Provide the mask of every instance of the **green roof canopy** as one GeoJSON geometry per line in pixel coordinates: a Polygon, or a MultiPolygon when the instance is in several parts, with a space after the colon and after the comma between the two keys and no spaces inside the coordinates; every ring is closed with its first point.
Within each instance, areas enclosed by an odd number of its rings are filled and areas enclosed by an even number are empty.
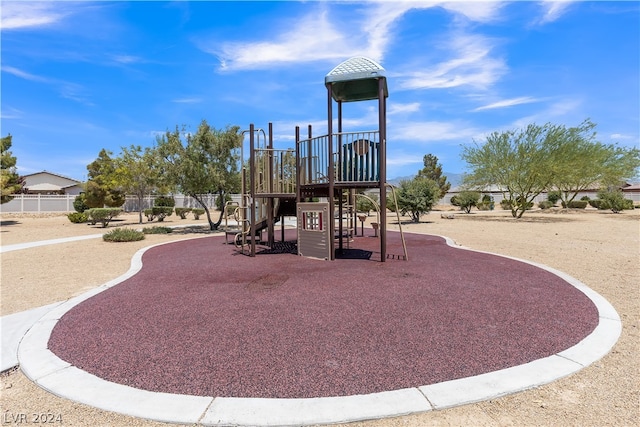
{"type": "Polygon", "coordinates": [[[378,80],[382,79],[384,86],[384,96],[388,98],[388,91],[384,68],[374,61],[365,57],[354,57],[338,65],[329,73],[325,77],[325,86],[331,84],[332,92],[332,96],[335,101],[350,102],[366,100],[378,99],[378,80]]]}

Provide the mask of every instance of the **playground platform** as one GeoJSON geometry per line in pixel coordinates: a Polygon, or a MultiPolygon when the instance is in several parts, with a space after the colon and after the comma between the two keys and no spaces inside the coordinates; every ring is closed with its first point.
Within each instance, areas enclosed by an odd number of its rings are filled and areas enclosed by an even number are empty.
{"type": "Polygon", "coordinates": [[[378,244],[372,230],[365,230],[365,237],[355,237],[333,263],[285,253],[242,256],[219,236],[163,244],[138,253],[128,274],[88,294],[57,306],[31,328],[21,343],[18,355],[22,371],[39,385],[59,395],[108,410],[162,421],[211,425],[295,425],[342,422],[427,411],[487,399],[541,385],[577,371],[605,355],[620,335],[620,318],[607,301],[576,280],[547,267],[488,253],[461,249],[442,236],[405,234],[410,260],[401,260],[402,248],[398,233],[389,232],[386,263],[379,262],[378,244]]]}

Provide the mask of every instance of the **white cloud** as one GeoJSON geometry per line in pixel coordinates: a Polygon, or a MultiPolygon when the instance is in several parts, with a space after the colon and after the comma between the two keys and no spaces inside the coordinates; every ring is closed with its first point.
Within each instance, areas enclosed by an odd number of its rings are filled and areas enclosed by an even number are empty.
{"type": "Polygon", "coordinates": [[[1,69],[4,72],[8,73],[26,80],[48,83],[52,82],[52,80],[47,78],[29,73],[14,67],[8,66],[2,66],[1,69]]]}
{"type": "Polygon", "coordinates": [[[20,110],[10,107],[4,106],[1,111],[0,114],[0,118],[5,119],[19,119],[23,117],[24,116],[24,112],[20,110]]]}
{"type": "Polygon", "coordinates": [[[568,99],[559,101],[552,104],[544,110],[519,119],[513,122],[510,129],[515,129],[523,128],[533,123],[539,124],[541,125],[550,122],[554,122],[563,117],[565,122],[569,115],[569,119],[573,120],[573,117],[583,117],[580,108],[583,103],[582,99],[576,98],[574,99],[568,99]]]}
{"type": "Polygon", "coordinates": [[[38,82],[55,87],[61,97],[75,101],[90,106],[94,105],[92,102],[88,101],[84,94],[85,90],[83,86],[76,83],[61,80],[32,74],[17,68],[9,66],[1,66],[2,71],[23,79],[31,81],[38,82]]]}
{"type": "Polygon", "coordinates": [[[34,2],[22,1],[20,2],[3,2],[1,9],[1,14],[0,27],[4,30],[13,30],[23,28],[44,26],[53,24],[59,21],[69,14],[65,7],[56,2],[34,2]]]}
{"type": "Polygon", "coordinates": [[[390,115],[406,113],[417,112],[420,110],[420,103],[414,102],[415,103],[402,104],[398,103],[394,103],[390,105],[387,111],[387,114],[390,115]]]}
{"type": "Polygon", "coordinates": [[[202,99],[201,98],[197,98],[191,97],[193,98],[181,98],[172,100],[172,102],[176,103],[189,104],[201,103],[202,101],[202,99]]]}
{"type": "Polygon", "coordinates": [[[123,54],[124,55],[113,55],[112,58],[115,62],[122,64],[130,64],[135,63],[146,62],[141,58],[136,56],[123,54]]]}
{"type": "Polygon", "coordinates": [[[389,140],[396,140],[411,143],[419,143],[441,141],[460,141],[471,140],[482,133],[476,128],[459,121],[446,122],[432,121],[426,121],[422,122],[408,122],[390,125],[388,130],[389,140]]]}
{"type": "Polygon", "coordinates": [[[539,102],[541,99],[530,97],[518,97],[516,98],[506,99],[494,102],[490,104],[482,106],[472,110],[473,111],[479,111],[509,107],[517,105],[539,102]]]}
{"type": "Polygon", "coordinates": [[[628,140],[634,139],[634,137],[630,135],[628,135],[617,133],[613,133],[615,134],[611,134],[610,137],[611,139],[628,140]]]}
{"type": "Polygon", "coordinates": [[[357,50],[353,41],[346,38],[344,34],[337,30],[327,16],[327,11],[318,15],[314,13],[310,14],[298,21],[292,29],[277,36],[274,41],[238,42],[224,43],[221,48],[205,46],[204,50],[217,56],[221,62],[220,70],[226,70],[261,69],[275,64],[294,63],[343,58],[354,54],[357,50]]]}
{"type": "Polygon", "coordinates": [[[499,12],[504,5],[504,2],[492,1],[453,1],[440,4],[441,7],[451,12],[457,13],[465,17],[470,20],[478,22],[490,22],[495,20],[498,18],[499,12]]]}
{"type": "Polygon", "coordinates": [[[548,23],[553,22],[560,18],[567,10],[573,1],[569,0],[551,0],[549,1],[544,1],[540,2],[540,6],[543,11],[542,15],[535,23],[539,25],[543,25],[548,23]]]}
{"type": "Polygon", "coordinates": [[[402,2],[376,1],[363,5],[361,15],[350,16],[349,26],[340,21],[338,17],[330,15],[330,7],[325,4],[291,23],[282,23],[280,27],[291,28],[276,35],[270,40],[243,42],[227,42],[220,45],[216,42],[199,43],[203,50],[216,56],[220,62],[220,70],[224,71],[258,69],[279,65],[317,61],[346,59],[353,56],[366,56],[381,62],[395,34],[393,27],[401,17],[411,10],[440,7],[454,14],[463,16],[472,21],[489,21],[495,18],[503,4],[495,2],[462,2],[406,1],[402,2]]]}
{"type": "Polygon", "coordinates": [[[453,36],[442,46],[442,50],[451,54],[451,58],[420,71],[409,72],[399,76],[400,81],[399,88],[408,90],[423,89],[450,88],[464,86],[468,86],[478,89],[486,90],[507,72],[507,66],[504,60],[493,53],[495,43],[492,39],[479,35],[464,35],[453,36]]]}

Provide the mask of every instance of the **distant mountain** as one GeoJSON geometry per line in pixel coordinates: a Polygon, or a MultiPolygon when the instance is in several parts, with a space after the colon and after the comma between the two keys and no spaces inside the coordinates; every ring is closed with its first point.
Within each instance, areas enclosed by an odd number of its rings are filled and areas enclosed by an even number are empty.
{"type": "MultiPolygon", "coordinates": [[[[448,182],[450,182],[452,189],[459,186],[462,182],[463,174],[455,173],[443,172],[443,175],[447,177],[448,182]]],[[[411,175],[407,176],[396,177],[391,179],[387,179],[387,182],[393,185],[397,186],[401,181],[405,180],[409,180],[413,179],[416,175],[411,175]]]]}

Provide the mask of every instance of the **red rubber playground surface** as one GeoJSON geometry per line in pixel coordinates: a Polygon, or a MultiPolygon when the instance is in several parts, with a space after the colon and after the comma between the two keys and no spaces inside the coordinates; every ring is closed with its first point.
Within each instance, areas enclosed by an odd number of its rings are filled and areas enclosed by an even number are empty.
{"type": "MultiPolygon", "coordinates": [[[[55,326],[48,345],[52,352],[72,365],[109,381],[151,391],[202,396],[300,398],[364,394],[427,385],[515,366],[561,352],[582,340],[598,326],[598,312],[592,301],[565,280],[536,266],[504,257],[450,247],[442,237],[406,233],[409,261],[395,259],[379,262],[379,241],[372,237],[357,237],[349,246],[364,250],[350,253],[351,258],[325,262],[287,254],[263,254],[252,258],[239,254],[219,236],[176,242],[151,248],[143,255],[143,267],[136,275],[72,308],[55,326]],[[358,258],[367,250],[373,252],[370,260],[358,258]]],[[[399,233],[388,233],[388,254],[402,254],[399,233]]]]}

